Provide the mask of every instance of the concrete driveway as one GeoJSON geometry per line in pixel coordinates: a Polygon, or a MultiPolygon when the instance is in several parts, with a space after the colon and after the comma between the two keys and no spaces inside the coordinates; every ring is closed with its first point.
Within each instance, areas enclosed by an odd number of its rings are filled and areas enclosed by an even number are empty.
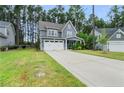
{"type": "Polygon", "coordinates": [[[54,58],[57,62],[63,66],[76,77],[81,81],[87,85],[87,86],[102,87],[106,86],[110,87],[117,86],[115,87],[123,86],[124,88],[124,61],[115,60],[107,58],[94,56],[90,55],[83,54],[79,53],[76,53],[68,50],[66,51],[46,51],[50,56],[54,58]]]}

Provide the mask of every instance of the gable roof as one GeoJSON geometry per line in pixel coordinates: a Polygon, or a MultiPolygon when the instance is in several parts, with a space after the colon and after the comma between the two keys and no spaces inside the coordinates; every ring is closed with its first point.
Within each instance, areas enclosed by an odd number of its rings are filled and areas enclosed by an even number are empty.
{"type": "Polygon", "coordinates": [[[64,30],[66,26],[70,23],[76,33],[77,33],[77,31],[70,20],[64,25],[63,29],[62,27],[62,32],[64,30]]]}
{"type": "Polygon", "coordinates": [[[95,30],[99,32],[100,33],[104,30],[105,30],[108,36],[109,37],[110,37],[119,29],[123,31],[124,33],[124,27],[120,28],[96,28],[95,30]]]}
{"type": "Polygon", "coordinates": [[[66,24],[61,24],[49,22],[43,21],[39,21],[39,29],[42,30],[46,30],[47,28],[58,29],[56,30],[61,31],[62,29],[65,25],[66,24]]]}

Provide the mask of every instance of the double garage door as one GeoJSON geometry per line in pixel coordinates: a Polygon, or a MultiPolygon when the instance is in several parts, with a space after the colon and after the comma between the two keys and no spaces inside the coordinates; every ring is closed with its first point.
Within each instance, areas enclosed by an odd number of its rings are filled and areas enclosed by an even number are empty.
{"type": "Polygon", "coordinates": [[[44,50],[64,50],[64,40],[44,40],[44,50]]]}
{"type": "Polygon", "coordinates": [[[115,42],[109,42],[109,46],[107,47],[109,47],[109,51],[118,52],[124,52],[124,42],[117,41],[115,42]]]}

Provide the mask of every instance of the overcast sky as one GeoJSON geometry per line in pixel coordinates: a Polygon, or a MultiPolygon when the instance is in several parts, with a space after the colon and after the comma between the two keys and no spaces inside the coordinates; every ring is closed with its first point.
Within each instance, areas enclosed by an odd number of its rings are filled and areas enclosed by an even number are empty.
{"type": "MultiPolygon", "coordinates": [[[[110,10],[112,6],[110,5],[95,5],[95,15],[99,17],[100,18],[102,18],[107,21],[108,19],[107,14],[108,16],[108,13],[110,10]]],[[[83,5],[82,8],[83,6],[87,19],[89,16],[92,12],[92,6],[88,5],[83,5]]],[[[55,7],[55,5],[44,5],[43,8],[47,10],[55,7]]],[[[66,12],[69,8],[70,7],[66,5],[64,7],[66,12]]]]}

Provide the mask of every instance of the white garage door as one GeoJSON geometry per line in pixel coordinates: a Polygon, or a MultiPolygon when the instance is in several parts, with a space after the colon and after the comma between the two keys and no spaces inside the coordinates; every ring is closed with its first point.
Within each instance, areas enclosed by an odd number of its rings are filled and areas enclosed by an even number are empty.
{"type": "Polygon", "coordinates": [[[109,42],[109,49],[110,51],[119,52],[124,52],[124,42],[118,42],[120,41],[116,42],[109,42]]]}
{"type": "Polygon", "coordinates": [[[62,40],[44,40],[44,50],[64,50],[64,41],[62,40]]]}

